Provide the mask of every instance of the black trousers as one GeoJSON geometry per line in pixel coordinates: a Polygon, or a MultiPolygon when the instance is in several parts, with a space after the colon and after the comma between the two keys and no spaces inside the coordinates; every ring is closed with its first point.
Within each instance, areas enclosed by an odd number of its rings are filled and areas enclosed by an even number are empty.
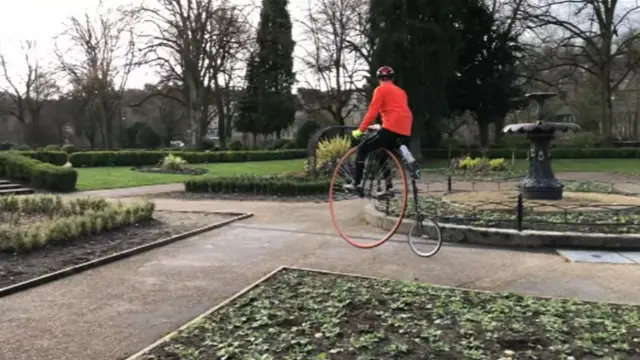
{"type": "MultiPolygon", "coordinates": [[[[410,141],[410,137],[393,132],[383,128],[381,129],[374,135],[365,139],[360,145],[359,143],[356,153],[356,164],[355,185],[361,185],[366,156],[377,149],[384,148],[393,151],[399,148],[403,144],[408,146],[410,141]]],[[[392,179],[391,178],[391,172],[389,166],[385,166],[386,162],[391,160],[386,153],[383,153],[379,161],[381,166],[383,166],[383,174],[389,186],[392,179]]]]}

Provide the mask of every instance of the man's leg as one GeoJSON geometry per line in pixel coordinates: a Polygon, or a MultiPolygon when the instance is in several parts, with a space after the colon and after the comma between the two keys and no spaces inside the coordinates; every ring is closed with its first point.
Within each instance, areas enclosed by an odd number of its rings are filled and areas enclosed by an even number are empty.
{"type": "MultiPolygon", "coordinates": [[[[402,136],[393,132],[384,129],[380,131],[383,145],[387,150],[394,152],[393,151],[397,150],[399,146],[402,142],[402,136]]],[[[382,165],[383,176],[385,180],[385,192],[392,190],[393,186],[393,181],[391,169],[395,166],[393,159],[384,152],[382,159],[382,165]]]]}
{"type": "Polygon", "coordinates": [[[377,134],[364,140],[358,147],[356,151],[356,161],[355,168],[354,181],[352,184],[348,184],[344,186],[345,190],[350,191],[358,190],[360,196],[364,196],[362,189],[362,180],[364,169],[365,161],[368,155],[374,150],[381,146],[379,135],[377,134]]]}

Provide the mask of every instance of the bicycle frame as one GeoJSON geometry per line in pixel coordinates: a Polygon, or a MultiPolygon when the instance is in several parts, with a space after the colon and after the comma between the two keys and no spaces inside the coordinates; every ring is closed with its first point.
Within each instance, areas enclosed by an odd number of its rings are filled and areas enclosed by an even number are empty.
{"type": "MultiPolygon", "coordinates": [[[[401,159],[405,171],[409,172],[411,179],[411,183],[413,200],[417,223],[421,225],[424,217],[420,210],[419,200],[418,193],[418,189],[416,181],[421,177],[418,169],[414,170],[403,155],[399,150],[399,148],[394,149],[386,149],[393,153],[398,159],[401,159]]],[[[373,136],[377,130],[371,128],[361,143],[356,146],[359,146],[365,140],[369,137],[373,136]]],[[[367,178],[366,172],[368,169],[364,168],[365,174],[363,174],[363,178],[367,178]]],[[[388,199],[386,199],[387,211],[389,204],[388,199]]],[[[368,189],[368,193],[372,193],[372,189],[368,189]]],[[[371,178],[369,179],[373,181],[375,179],[371,178]]],[[[370,188],[374,185],[371,183],[370,188]]],[[[367,157],[368,158],[371,154],[368,154],[367,157]]]]}

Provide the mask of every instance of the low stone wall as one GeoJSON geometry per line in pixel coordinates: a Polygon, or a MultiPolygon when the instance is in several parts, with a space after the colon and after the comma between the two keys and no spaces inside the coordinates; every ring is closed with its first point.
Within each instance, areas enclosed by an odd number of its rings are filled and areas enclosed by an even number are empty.
{"type": "MultiPolygon", "coordinates": [[[[591,248],[640,249],[640,234],[612,234],[526,230],[520,231],[513,229],[490,228],[446,223],[438,223],[442,231],[443,241],[447,242],[531,248],[540,247],[569,248],[591,248]]],[[[389,217],[376,210],[373,205],[368,205],[365,209],[365,218],[368,224],[381,229],[390,230],[398,219],[389,217]]],[[[408,219],[403,219],[402,223],[397,232],[401,234],[407,234],[415,221],[408,219]]]]}

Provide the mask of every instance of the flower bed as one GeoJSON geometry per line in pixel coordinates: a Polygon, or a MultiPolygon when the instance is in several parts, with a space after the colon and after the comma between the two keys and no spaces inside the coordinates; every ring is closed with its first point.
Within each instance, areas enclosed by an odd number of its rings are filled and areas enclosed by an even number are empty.
{"type": "Polygon", "coordinates": [[[110,202],[104,199],[81,198],[70,200],[64,200],[60,197],[47,195],[35,195],[31,196],[18,196],[0,197],[0,251],[9,252],[28,252],[32,250],[69,241],[82,236],[96,234],[142,221],[152,219],[154,210],[154,204],[150,202],[125,203],[115,202],[110,202]]]}
{"type": "Polygon", "coordinates": [[[142,360],[209,359],[397,359],[409,360],[442,359],[633,359],[640,357],[640,320],[637,306],[624,306],[556,299],[548,299],[504,293],[485,293],[391,280],[377,280],[285,269],[225,307],[207,316],[183,330],[170,340],[155,347],[136,359],[142,360]]]}

